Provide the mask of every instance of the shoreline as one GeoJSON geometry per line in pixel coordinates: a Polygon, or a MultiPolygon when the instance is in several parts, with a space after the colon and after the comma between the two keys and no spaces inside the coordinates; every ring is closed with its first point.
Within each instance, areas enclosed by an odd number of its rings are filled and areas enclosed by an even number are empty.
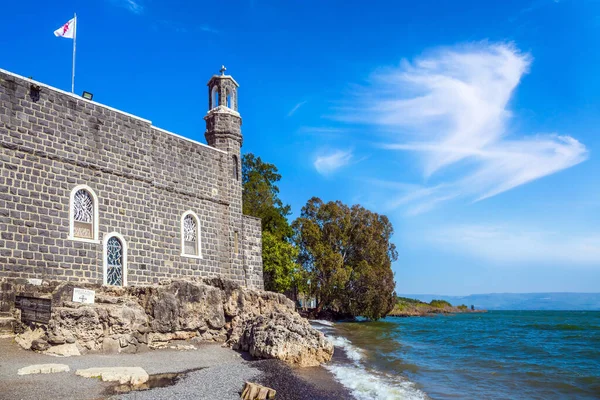
{"type": "Polygon", "coordinates": [[[252,360],[248,354],[223,347],[221,343],[197,343],[194,350],[163,349],[151,350],[130,354],[123,353],[111,355],[96,353],[70,357],[55,357],[23,349],[10,338],[0,338],[0,400],[22,399],[27,400],[79,399],[84,400],[116,399],[147,400],[171,398],[186,399],[203,399],[238,400],[245,382],[250,381],[275,389],[277,393],[276,399],[287,400],[313,399],[320,400],[349,399],[354,398],[350,391],[340,384],[324,366],[300,368],[291,367],[279,360],[252,360]],[[143,367],[151,377],[165,374],[174,375],[181,374],[170,385],[143,390],[136,390],[117,395],[113,389],[118,385],[75,375],[76,370],[94,367],[143,367]],[[50,374],[16,375],[19,369],[30,364],[67,364],[71,371],[50,374]]]}
{"type": "Polygon", "coordinates": [[[326,321],[312,320],[311,325],[325,334],[329,340],[333,342],[335,349],[332,360],[322,367],[332,374],[336,382],[348,390],[352,398],[368,400],[379,399],[393,399],[430,400],[427,394],[420,389],[418,385],[403,374],[395,372],[391,373],[379,370],[369,358],[369,350],[362,347],[360,342],[354,343],[345,333],[342,327],[345,323],[333,323],[326,321]]]}

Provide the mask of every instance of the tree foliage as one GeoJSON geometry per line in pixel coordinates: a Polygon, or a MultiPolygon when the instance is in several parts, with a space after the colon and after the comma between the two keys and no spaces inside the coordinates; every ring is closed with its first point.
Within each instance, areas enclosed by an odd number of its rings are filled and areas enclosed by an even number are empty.
{"type": "Polygon", "coordinates": [[[250,153],[244,155],[242,162],[243,202],[243,214],[261,218],[263,242],[262,250],[265,290],[284,292],[292,287],[298,270],[296,260],[298,252],[291,242],[293,231],[286,217],[291,213],[289,205],[284,205],[278,196],[280,190],[276,184],[281,178],[275,165],[263,162],[260,158],[250,153]]]}
{"type": "Polygon", "coordinates": [[[393,228],[387,217],[370,211],[358,205],[350,207],[338,201],[325,203],[320,198],[311,198],[302,209],[301,215],[293,224],[294,238],[299,250],[299,261],[306,273],[308,291],[318,297],[317,311],[327,307],[343,313],[375,319],[385,316],[395,305],[394,278],[390,263],[398,258],[395,245],[389,241],[393,233],[393,228]]]}
{"type": "Polygon", "coordinates": [[[275,165],[263,162],[260,157],[256,157],[251,153],[243,155],[242,166],[243,202],[243,212],[244,214],[261,218],[262,222],[262,230],[269,232],[280,238],[291,238],[292,234],[292,230],[286,217],[291,213],[290,205],[284,205],[279,198],[279,189],[276,183],[282,178],[275,165]]]}
{"type": "Polygon", "coordinates": [[[268,231],[264,231],[262,236],[263,242],[263,250],[262,254],[264,267],[263,271],[265,286],[265,290],[277,292],[284,292],[292,287],[294,283],[298,269],[296,262],[298,251],[294,245],[285,240],[281,240],[268,231]]]}

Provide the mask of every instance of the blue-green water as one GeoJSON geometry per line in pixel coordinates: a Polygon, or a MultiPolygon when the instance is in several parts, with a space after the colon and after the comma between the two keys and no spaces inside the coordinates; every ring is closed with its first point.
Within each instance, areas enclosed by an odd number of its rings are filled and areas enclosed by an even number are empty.
{"type": "Polygon", "coordinates": [[[391,318],[376,322],[342,323],[323,330],[347,356],[336,358],[328,367],[341,382],[350,388],[358,398],[367,399],[417,398],[452,399],[600,399],[600,312],[534,311],[493,311],[487,313],[459,314],[450,316],[391,318]]]}

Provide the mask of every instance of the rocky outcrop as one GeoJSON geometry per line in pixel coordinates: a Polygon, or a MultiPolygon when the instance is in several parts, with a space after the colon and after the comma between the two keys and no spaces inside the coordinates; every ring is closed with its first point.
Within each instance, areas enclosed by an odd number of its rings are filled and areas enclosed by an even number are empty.
{"type": "Polygon", "coordinates": [[[87,289],[96,290],[96,302],[92,304],[72,303],[73,283],[50,284],[35,289],[39,291],[29,295],[52,297],[52,314],[48,325],[21,326],[22,332],[15,338],[22,347],[57,355],[70,355],[89,352],[119,353],[124,352],[137,352],[147,347],[154,348],[171,346],[170,342],[183,340],[223,342],[235,349],[247,351],[256,358],[277,358],[294,365],[307,366],[317,365],[330,359],[333,353],[333,347],[320,332],[312,328],[309,323],[295,312],[293,302],[281,294],[244,288],[232,282],[220,279],[197,280],[199,281],[167,280],[156,286],[134,287],[109,287],[86,285],[87,289]]]}
{"type": "Polygon", "coordinates": [[[250,319],[244,322],[242,335],[235,347],[248,352],[255,358],[276,358],[298,366],[316,366],[330,360],[333,354],[333,345],[325,339],[322,333],[317,331],[304,319],[297,314],[273,312],[250,319]]]}

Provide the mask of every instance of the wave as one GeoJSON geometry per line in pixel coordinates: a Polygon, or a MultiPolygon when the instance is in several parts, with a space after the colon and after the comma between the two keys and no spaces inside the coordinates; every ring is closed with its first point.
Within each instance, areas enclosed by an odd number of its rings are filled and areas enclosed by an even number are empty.
{"type": "Polygon", "coordinates": [[[364,362],[364,351],[351,343],[347,338],[339,336],[328,336],[328,338],[337,348],[341,348],[351,362],[347,363],[332,362],[324,367],[329,370],[340,383],[350,390],[355,397],[360,400],[390,400],[394,399],[421,400],[429,399],[426,394],[417,388],[415,384],[399,376],[393,376],[386,374],[367,368],[364,362]]]}
{"type": "Polygon", "coordinates": [[[330,322],[331,321],[323,320],[316,319],[314,320],[309,320],[310,323],[314,323],[331,327],[335,326],[334,325],[334,323],[330,322]]]}

